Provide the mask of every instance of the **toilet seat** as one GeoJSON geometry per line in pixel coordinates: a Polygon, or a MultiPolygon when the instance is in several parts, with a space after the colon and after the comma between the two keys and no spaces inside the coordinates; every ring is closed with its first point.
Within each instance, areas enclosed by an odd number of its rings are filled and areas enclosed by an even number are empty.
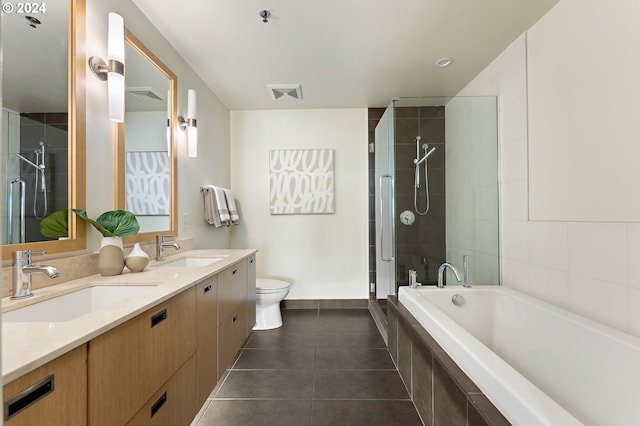
{"type": "Polygon", "coordinates": [[[281,280],[262,278],[258,278],[256,281],[256,292],[259,293],[264,294],[280,292],[289,288],[290,284],[287,282],[281,280]]]}

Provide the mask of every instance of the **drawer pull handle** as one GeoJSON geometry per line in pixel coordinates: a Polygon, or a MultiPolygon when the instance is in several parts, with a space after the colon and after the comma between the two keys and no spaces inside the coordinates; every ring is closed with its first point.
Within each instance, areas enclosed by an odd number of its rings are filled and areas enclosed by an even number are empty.
{"type": "Polygon", "coordinates": [[[5,410],[4,421],[8,420],[40,399],[54,391],[54,374],[52,374],[5,401],[5,410]]]}
{"type": "Polygon", "coordinates": [[[250,264],[253,264],[255,259],[251,258],[253,259],[250,259],[250,264]]]}
{"type": "Polygon", "coordinates": [[[151,410],[151,418],[155,415],[160,408],[164,405],[167,399],[167,392],[165,391],[161,397],[152,405],[151,410]]]}
{"type": "Polygon", "coordinates": [[[233,275],[236,275],[238,273],[238,269],[234,269],[232,272],[233,275]]]}
{"type": "Polygon", "coordinates": [[[238,320],[238,316],[239,314],[237,313],[235,314],[234,314],[232,318],[232,322],[234,323],[238,320]]]}
{"type": "Polygon", "coordinates": [[[154,314],[151,318],[151,328],[155,327],[157,325],[163,321],[167,319],[167,310],[166,308],[159,312],[160,313],[154,314]]]}
{"type": "Polygon", "coordinates": [[[205,294],[212,290],[212,284],[210,284],[206,285],[203,289],[203,293],[205,293],[205,294]]]}

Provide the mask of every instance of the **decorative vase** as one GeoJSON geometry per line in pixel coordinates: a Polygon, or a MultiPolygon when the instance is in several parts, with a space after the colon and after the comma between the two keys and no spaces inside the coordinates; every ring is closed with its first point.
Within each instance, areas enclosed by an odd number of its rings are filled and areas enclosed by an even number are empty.
{"type": "Polygon", "coordinates": [[[101,244],[98,261],[98,271],[103,276],[112,276],[121,274],[125,266],[124,259],[124,252],[122,240],[120,237],[103,237],[101,244]]]}
{"type": "Polygon", "coordinates": [[[125,260],[125,264],[127,268],[133,272],[142,272],[149,263],[149,257],[147,253],[142,249],[139,243],[135,243],[134,247],[125,260]]]}

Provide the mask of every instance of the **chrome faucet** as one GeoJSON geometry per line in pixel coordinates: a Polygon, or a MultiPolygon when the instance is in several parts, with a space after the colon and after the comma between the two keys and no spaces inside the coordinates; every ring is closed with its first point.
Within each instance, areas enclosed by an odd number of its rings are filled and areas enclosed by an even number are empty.
{"type": "Polygon", "coordinates": [[[451,264],[447,262],[446,262],[442,264],[441,264],[438,270],[438,279],[437,284],[438,288],[444,288],[444,276],[446,268],[450,268],[453,271],[456,278],[458,282],[461,282],[461,278],[459,273],[455,267],[451,264]]]}
{"type": "Polygon", "coordinates": [[[33,296],[32,289],[31,275],[37,273],[45,274],[50,278],[55,278],[59,276],[59,272],[57,268],[47,265],[31,265],[31,254],[46,254],[46,250],[38,252],[29,250],[17,251],[13,252],[13,256],[12,271],[13,275],[12,286],[11,299],[19,299],[33,296]]]}
{"type": "Polygon", "coordinates": [[[417,271],[412,269],[410,270],[409,271],[409,284],[410,288],[415,288],[422,285],[421,283],[417,282],[417,271]]]}
{"type": "Polygon", "coordinates": [[[471,287],[469,283],[468,259],[468,255],[463,255],[463,277],[462,281],[463,287],[467,288],[471,287]]]}
{"type": "Polygon", "coordinates": [[[181,248],[179,244],[175,242],[165,242],[165,236],[161,235],[156,235],[156,261],[160,261],[164,260],[164,247],[172,247],[176,249],[176,250],[180,250],[181,248]]]}

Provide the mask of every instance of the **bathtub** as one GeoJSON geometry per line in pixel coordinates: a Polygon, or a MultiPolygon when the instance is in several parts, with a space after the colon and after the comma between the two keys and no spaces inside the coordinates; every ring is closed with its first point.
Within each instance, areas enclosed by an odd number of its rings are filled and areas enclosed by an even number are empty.
{"type": "Polygon", "coordinates": [[[507,288],[496,286],[470,289],[459,287],[440,288],[428,287],[413,289],[406,287],[400,287],[398,299],[513,425],[640,425],[640,339],[507,288]],[[452,302],[454,294],[460,307],[452,302]]]}

